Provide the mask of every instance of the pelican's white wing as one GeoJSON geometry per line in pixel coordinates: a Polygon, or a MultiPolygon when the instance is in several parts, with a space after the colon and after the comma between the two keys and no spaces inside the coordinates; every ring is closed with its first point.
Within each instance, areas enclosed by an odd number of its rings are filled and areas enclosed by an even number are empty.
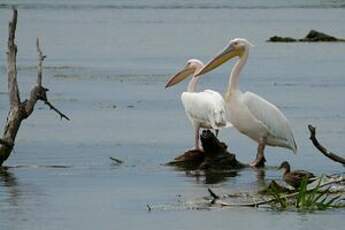
{"type": "Polygon", "coordinates": [[[262,98],[255,94],[250,92],[245,92],[242,96],[243,103],[245,104],[253,117],[264,125],[268,132],[267,141],[270,144],[274,146],[282,146],[290,148],[295,154],[298,148],[294,139],[293,133],[290,127],[287,119],[281,111],[274,105],[262,98]]]}
{"type": "Polygon", "coordinates": [[[217,129],[230,126],[226,119],[225,108],[225,103],[223,98],[218,92],[210,90],[206,90],[202,92],[186,92],[182,93],[181,98],[184,107],[187,114],[191,121],[195,124],[199,123],[202,128],[208,128],[217,129]]]}

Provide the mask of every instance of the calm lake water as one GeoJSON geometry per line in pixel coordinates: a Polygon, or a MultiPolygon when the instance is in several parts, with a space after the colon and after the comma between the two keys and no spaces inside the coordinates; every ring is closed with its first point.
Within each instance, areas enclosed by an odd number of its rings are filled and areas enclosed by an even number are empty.
{"type": "MultiPolygon", "coordinates": [[[[215,55],[231,38],[244,37],[255,44],[241,78],[241,87],[261,95],[280,107],[290,120],[299,148],[297,156],[280,148],[267,148],[266,155],[269,166],[276,166],[283,160],[289,160],[293,167],[311,170],[317,174],[343,172],[343,167],[328,160],[313,148],[308,138],[307,124],[311,123],[318,127],[318,137],[334,152],[344,153],[345,121],[345,43],[321,43],[272,44],[264,41],[275,34],[302,37],[312,28],[340,37],[345,37],[345,1],[314,1],[310,0],[268,1],[183,1],[134,0],[130,1],[90,0],[59,1],[45,0],[0,0],[0,124],[5,124],[8,108],[5,56],[8,22],[11,16],[10,6],[14,4],[18,7],[19,15],[17,32],[19,80],[23,98],[27,96],[36,76],[35,37],[40,36],[42,49],[48,57],[44,65],[44,85],[50,89],[49,96],[51,102],[71,117],[71,122],[62,121],[42,104],[37,105],[35,113],[24,122],[18,135],[14,152],[5,164],[9,169],[0,171],[0,229],[201,229],[340,229],[344,222],[345,210],[332,210],[312,213],[280,212],[264,209],[241,208],[202,210],[189,209],[201,198],[208,195],[207,188],[211,187],[220,193],[257,190],[273,179],[280,180],[282,173],[272,167],[266,170],[264,178],[257,179],[256,172],[251,169],[240,171],[236,177],[222,178],[193,178],[185,173],[163,165],[193,145],[193,131],[184,113],[179,97],[188,83],[165,90],[164,85],[169,76],[182,67],[187,59],[194,57],[206,61],[215,55]],[[124,160],[122,165],[111,164],[110,156],[124,160]],[[147,213],[147,203],[155,209],[147,213]],[[67,166],[53,169],[52,165],[67,166]]],[[[239,160],[247,162],[255,158],[256,144],[233,129],[220,132],[220,139],[229,144],[230,150],[236,153],[239,160]]],[[[224,92],[232,62],[218,69],[200,81],[200,88],[209,88],[224,92]]]]}

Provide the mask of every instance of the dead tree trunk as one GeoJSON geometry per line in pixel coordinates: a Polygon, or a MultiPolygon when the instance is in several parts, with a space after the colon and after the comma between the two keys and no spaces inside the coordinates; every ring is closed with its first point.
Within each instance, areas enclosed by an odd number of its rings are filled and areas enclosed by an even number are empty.
{"type": "Polygon", "coordinates": [[[46,93],[49,89],[42,87],[42,63],[45,58],[41,52],[38,38],[36,43],[38,55],[38,70],[37,83],[30,92],[30,97],[22,102],[20,98],[20,94],[17,82],[16,56],[17,52],[17,47],[15,43],[15,36],[17,21],[17,10],[13,8],[13,14],[12,19],[9,24],[8,49],[7,52],[7,68],[9,101],[10,107],[2,137],[0,139],[0,166],[8,159],[13,149],[16,136],[22,122],[32,114],[35,105],[38,100],[42,101],[46,104],[53,110],[59,114],[61,118],[70,119],[57,109],[48,101],[46,93]]]}

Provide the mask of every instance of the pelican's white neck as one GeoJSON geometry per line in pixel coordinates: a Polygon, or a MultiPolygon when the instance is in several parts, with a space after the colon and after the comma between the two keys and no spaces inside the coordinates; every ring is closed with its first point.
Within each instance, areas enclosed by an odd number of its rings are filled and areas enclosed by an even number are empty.
{"type": "Polygon", "coordinates": [[[242,54],[234,66],[230,74],[229,80],[228,93],[230,93],[230,94],[238,89],[239,85],[239,83],[240,73],[248,58],[249,52],[249,47],[246,47],[242,54]]]}
{"type": "Polygon", "coordinates": [[[198,72],[199,72],[200,68],[201,70],[203,66],[203,63],[200,62],[195,64],[195,68],[194,73],[188,85],[187,90],[189,92],[195,92],[196,90],[197,84],[199,80],[200,77],[195,77],[194,74],[198,72]]]}
{"type": "Polygon", "coordinates": [[[187,90],[189,92],[195,92],[196,90],[197,83],[199,79],[199,77],[195,77],[193,75],[188,85],[187,90]]]}

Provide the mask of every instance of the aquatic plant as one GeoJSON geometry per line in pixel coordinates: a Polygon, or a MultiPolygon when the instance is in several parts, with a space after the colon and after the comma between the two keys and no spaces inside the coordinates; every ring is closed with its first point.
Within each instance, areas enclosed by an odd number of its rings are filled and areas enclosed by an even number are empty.
{"type": "Polygon", "coordinates": [[[272,186],[267,190],[270,195],[272,195],[275,202],[272,202],[271,204],[273,207],[283,209],[288,208],[289,204],[288,203],[288,198],[284,196],[281,195],[283,194],[276,186],[272,186]]]}
{"type": "Polygon", "coordinates": [[[331,198],[328,187],[326,190],[321,190],[321,178],[318,183],[314,188],[309,190],[307,189],[308,181],[307,179],[303,179],[299,188],[299,190],[298,194],[296,198],[295,207],[300,209],[307,210],[325,210],[325,209],[337,207],[336,202],[340,199],[340,195],[331,198]]]}
{"type": "Polygon", "coordinates": [[[332,196],[330,192],[330,188],[323,190],[321,188],[321,177],[318,181],[317,185],[309,190],[308,187],[308,179],[306,178],[302,180],[301,184],[296,193],[296,195],[292,194],[287,195],[281,192],[277,188],[273,187],[268,190],[269,194],[273,197],[273,202],[271,203],[271,207],[283,209],[290,208],[296,208],[299,210],[303,211],[310,210],[308,211],[317,210],[324,210],[330,208],[337,208],[345,206],[338,203],[341,201],[341,195],[332,196]]]}

